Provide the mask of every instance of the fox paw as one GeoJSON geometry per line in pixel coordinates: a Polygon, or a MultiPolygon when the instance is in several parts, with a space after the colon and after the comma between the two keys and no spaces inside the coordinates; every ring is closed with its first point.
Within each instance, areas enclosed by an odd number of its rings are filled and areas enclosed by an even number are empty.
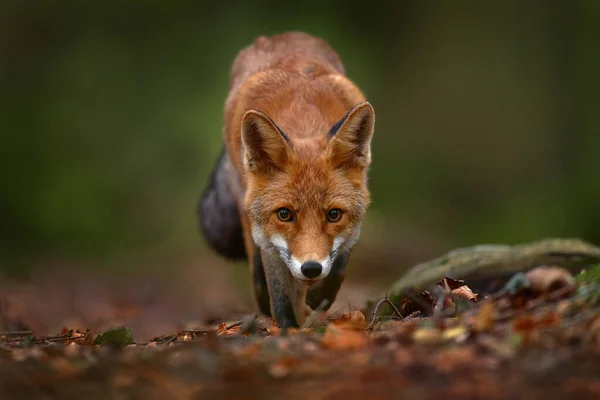
{"type": "Polygon", "coordinates": [[[304,316],[307,317],[311,315],[312,313],[312,309],[307,305],[305,305],[304,308],[304,316]]]}

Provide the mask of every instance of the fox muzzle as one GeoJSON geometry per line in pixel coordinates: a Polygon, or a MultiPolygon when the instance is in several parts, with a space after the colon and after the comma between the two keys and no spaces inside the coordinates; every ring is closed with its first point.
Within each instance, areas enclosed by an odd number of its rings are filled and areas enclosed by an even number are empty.
{"type": "Polygon", "coordinates": [[[316,278],[321,275],[323,268],[321,264],[319,262],[315,261],[305,261],[301,266],[301,271],[303,275],[307,278],[312,279],[316,278]]]}

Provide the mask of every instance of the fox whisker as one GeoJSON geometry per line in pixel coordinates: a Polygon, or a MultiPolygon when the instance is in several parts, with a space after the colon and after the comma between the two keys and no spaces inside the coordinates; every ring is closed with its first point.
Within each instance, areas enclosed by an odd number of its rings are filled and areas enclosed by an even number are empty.
{"type": "Polygon", "coordinates": [[[283,247],[276,245],[273,244],[268,247],[273,248],[279,250],[282,255],[288,260],[291,259],[291,254],[288,250],[283,247]]]}
{"type": "Polygon", "coordinates": [[[341,244],[330,252],[329,254],[330,258],[334,258],[338,255],[340,250],[342,250],[346,248],[345,243],[343,243],[341,244]]]}

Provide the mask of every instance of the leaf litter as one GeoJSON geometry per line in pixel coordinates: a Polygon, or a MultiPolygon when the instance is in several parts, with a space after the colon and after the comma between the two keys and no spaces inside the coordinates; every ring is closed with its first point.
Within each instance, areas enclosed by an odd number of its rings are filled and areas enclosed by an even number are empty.
{"type": "Polygon", "coordinates": [[[600,308],[598,300],[599,274],[586,271],[588,278],[575,277],[559,266],[542,266],[511,278],[501,290],[481,298],[457,277],[444,277],[429,291],[410,293],[395,304],[386,296],[373,308],[356,309],[332,315],[316,310],[308,327],[283,331],[268,317],[249,315],[238,321],[223,321],[205,329],[189,329],[157,337],[147,342],[136,342],[129,328],[121,326],[102,332],[72,330],[67,327],[55,336],[36,337],[29,331],[0,332],[0,398],[75,398],[96,399],[124,398],[166,399],[237,398],[274,398],[283,396],[302,399],[402,398],[425,399],[439,397],[476,398],[563,398],[568,395],[590,398],[600,396],[600,308]]]}

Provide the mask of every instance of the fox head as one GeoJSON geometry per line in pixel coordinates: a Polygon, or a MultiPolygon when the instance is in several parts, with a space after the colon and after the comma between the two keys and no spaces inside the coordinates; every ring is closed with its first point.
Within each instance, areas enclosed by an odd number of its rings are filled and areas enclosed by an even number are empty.
{"type": "Polygon", "coordinates": [[[370,203],[370,197],[367,187],[367,172],[371,159],[370,147],[374,129],[374,110],[370,103],[364,102],[353,107],[345,116],[326,131],[309,138],[299,137],[292,140],[264,113],[254,110],[247,111],[242,118],[242,140],[244,151],[244,164],[247,171],[247,189],[244,204],[251,223],[253,239],[266,257],[280,257],[294,277],[302,281],[311,282],[327,277],[334,261],[338,255],[350,251],[359,236],[361,224],[370,203]]]}

